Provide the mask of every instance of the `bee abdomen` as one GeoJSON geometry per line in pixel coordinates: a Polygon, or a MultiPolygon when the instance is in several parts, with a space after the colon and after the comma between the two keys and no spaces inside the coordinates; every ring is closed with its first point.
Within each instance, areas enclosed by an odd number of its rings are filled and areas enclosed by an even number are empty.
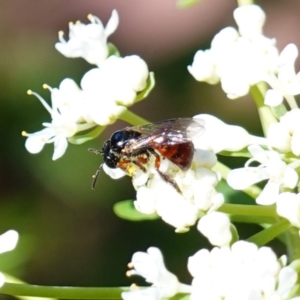
{"type": "Polygon", "coordinates": [[[184,170],[186,170],[191,166],[192,158],[193,160],[194,148],[192,142],[185,142],[185,143],[170,145],[164,145],[159,147],[155,147],[155,148],[160,154],[168,159],[179,167],[184,170]]]}

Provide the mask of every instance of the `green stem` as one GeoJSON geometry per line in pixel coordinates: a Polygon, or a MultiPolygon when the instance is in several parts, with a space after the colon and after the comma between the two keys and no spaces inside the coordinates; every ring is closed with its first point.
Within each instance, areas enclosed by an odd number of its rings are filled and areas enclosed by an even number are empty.
{"type": "Polygon", "coordinates": [[[24,284],[5,283],[0,289],[0,294],[3,294],[15,296],[19,296],[42,297],[47,298],[70,299],[121,299],[121,292],[130,290],[128,287],[95,288],[71,287],[43,286],[24,284]]]}
{"type": "Polygon", "coordinates": [[[277,122],[277,121],[270,108],[270,107],[265,105],[264,102],[264,96],[266,91],[266,85],[262,83],[256,85],[251,87],[250,92],[256,104],[258,111],[258,112],[262,126],[263,131],[265,136],[267,136],[267,132],[269,127],[271,123],[277,122]]]}
{"type": "Polygon", "coordinates": [[[247,239],[247,241],[255,243],[256,245],[260,247],[264,245],[272,240],[288,229],[291,225],[286,219],[281,219],[280,221],[276,223],[256,234],[247,239]]]}
{"type": "Polygon", "coordinates": [[[297,103],[294,97],[295,96],[285,96],[285,98],[291,109],[297,109],[298,107],[297,103]]]}
{"type": "Polygon", "coordinates": [[[284,235],[284,239],[287,249],[287,254],[290,262],[296,259],[300,259],[300,248],[299,229],[297,228],[291,227],[290,229],[286,231],[284,235]]]}
{"type": "Polygon", "coordinates": [[[84,131],[85,131],[96,126],[96,124],[94,123],[85,123],[81,124],[77,124],[77,132],[84,131]]]}
{"type": "Polygon", "coordinates": [[[220,212],[226,213],[232,215],[246,216],[257,217],[277,217],[275,205],[269,206],[248,205],[247,205],[224,203],[218,210],[220,212]]]}
{"type": "Polygon", "coordinates": [[[176,7],[183,8],[188,8],[198,3],[204,1],[202,0],[178,0],[176,4],[178,6],[176,7]]]}
{"type": "Polygon", "coordinates": [[[119,116],[119,120],[120,119],[134,126],[140,125],[144,125],[150,123],[150,122],[143,118],[139,116],[127,109],[119,116]]]}
{"type": "MultiPolygon", "coordinates": [[[[3,273],[2,271],[2,273],[5,277],[5,282],[13,283],[18,284],[26,284],[26,283],[15,277],[10,275],[11,274],[3,273]]],[[[15,294],[16,299],[17,298],[23,300],[45,300],[45,298],[39,297],[29,297],[21,295],[16,296],[15,294]]],[[[51,297],[52,298],[48,298],[48,300],[55,300],[55,299],[51,297]]],[[[1,291],[0,293],[1,295],[1,291]]]]}
{"type": "Polygon", "coordinates": [[[238,6],[249,5],[253,4],[255,2],[252,0],[237,0],[238,6]]]}
{"type": "Polygon", "coordinates": [[[98,126],[89,132],[85,134],[79,134],[69,138],[68,137],[68,141],[73,144],[79,145],[96,138],[97,137],[103,132],[106,127],[107,126],[98,126]]]}
{"type": "Polygon", "coordinates": [[[236,215],[231,215],[230,218],[231,222],[238,223],[242,223],[261,224],[272,224],[276,222],[276,219],[273,217],[267,217],[259,216],[261,217],[254,216],[236,215]]]}
{"type": "MultiPolygon", "coordinates": [[[[218,163],[213,167],[213,171],[215,171],[219,172],[224,180],[226,180],[229,172],[231,171],[231,169],[225,165],[220,162],[216,162],[218,163]]],[[[261,193],[261,189],[258,187],[254,185],[253,185],[243,190],[243,192],[251,197],[251,198],[256,199],[259,195],[261,193]]]]}

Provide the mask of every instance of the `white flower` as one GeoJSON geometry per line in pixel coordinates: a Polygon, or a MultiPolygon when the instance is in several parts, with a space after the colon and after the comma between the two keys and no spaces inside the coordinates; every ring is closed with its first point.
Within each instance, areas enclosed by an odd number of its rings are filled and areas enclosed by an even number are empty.
{"type": "Polygon", "coordinates": [[[42,125],[46,128],[34,133],[29,133],[23,132],[22,134],[28,137],[25,144],[26,149],[31,153],[39,153],[47,143],[54,143],[54,151],[52,159],[55,160],[61,157],[65,152],[68,145],[67,138],[74,136],[77,131],[88,129],[96,124],[90,124],[84,125],[78,124],[83,120],[81,116],[82,98],[82,93],[74,81],[70,79],[66,79],[61,82],[59,89],[50,87],[45,85],[51,92],[52,107],[39,95],[29,90],[28,93],[36,96],[50,114],[52,119],[51,123],[45,121],[42,125]]]}
{"type": "Polygon", "coordinates": [[[145,88],[149,74],[148,68],[144,60],[137,56],[135,55],[123,58],[111,56],[103,62],[100,68],[96,68],[89,71],[84,75],[81,81],[81,86],[86,100],[83,114],[85,119],[89,122],[94,122],[103,126],[111,123],[115,121],[121,113],[125,110],[124,106],[131,106],[135,101],[137,94],[145,88]]]}
{"type": "Polygon", "coordinates": [[[100,19],[92,15],[87,16],[91,22],[90,24],[86,25],[79,22],[69,24],[69,41],[66,41],[63,37],[63,33],[61,30],[59,33],[59,41],[61,42],[55,44],[56,49],[64,55],[64,56],[73,58],[78,57],[84,58],[88,62],[100,66],[102,62],[106,59],[109,53],[107,42],[107,38],[115,31],[117,27],[119,22],[119,18],[116,10],[113,10],[111,17],[107,24],[105,29],[100,19]]]}
{"type": "Polygon", "coordinates": [[[276,208],[278,215],[279,215],[287,219],[294,226],[300,229],[300,193],[297,194],[289,192],[284,192],[278,196],[278,198],[276,202],[276,208]]]}
{"type": "Polygon", "coordinates": [[[257,35],[261,35],[263,31],[262,30],[265,22],[266,16],[264,12],[259,6],[255,5],[245,5],[237,8],[234,12],[234,18],[238,26],[240,35],[246,37],[256,37],[257,35]]]}
{"type": "Polygon", "coordinates": [[[218,153],[222,151],[239,151],[247,146],[252,143],[266,144],[267,143],[265,139],[253,136],[252,136],[242,127],[233,125],[229,125],[225,123],[219,119],[211,115],[205,114],[201,114],[193,117],[196,122],[200,122],[204,123],[204,133],[201,134],[192,138],[195,148],[200,149],[211,151],[215,153],[218,153]]]}
{"type": "Polygon", "coordinates": [[[298,50],[295,44],[289,44],[284,48],[279,57],[278,64],[278,69],[276,74],[270,73],[266,80],[270,85],[272,89],[268,90],[265,96],[265,104],[272,106],[276,106],[283,102],[284,97],[297,95],[300,94],[300,73],[296,74],[294,65],[296,60],[298,56],[298,50]]]}
{"type": "Polygon", "coordinates": [[[188,264],[188,268],[191,274],[194,278],[192,284],[192,291],[190,299],[230,299],[234,300],[249,299],[255,299],[259,300],[268,299],[285,299],[297,281],[297,272],[290,267],[282,267],[275,254],[270,248],[266,247],[259,248],[254,244],[243,241],[238,241],[230,247],[214,248],[210,251],[204,249],[200,250],[193,256],[189,258],[188,264]]]}
{"type": "Polygon", "coordinates": [[[245,189],[254,184],[267,179],[268,181],[260,195],[256,200],[257,204],[268,205],[275,203],[279,194],[281,186],[292,188],[294,188],[298,181],[298,175],[294,168],[283,162],[278,152],[274,151],[269,151],[263,150],[259,145],[253,145],[248,147],[250,153],[252,154],[253,158],[249,159],[245,165],[245,168],[234,169],[228,174],[227,183],[233,188],[239,190],[245,189]],[[260,163],[260,165],[256,167],[250,167],[249,165],[255,161],[260,163]]]}
{"type": "Polygon", "coordinates": [[[113,169],[108,167],[106,164],[103,164],[103,168],[104,172],[108,175],[113,179],[118,179],[123,177],[127,174],[124,171],[118,168],[113,169]]]}
{"type": "MultiPolygon", "coordinates": [[[[18,236],[19,238],[18,232],[17,232],[13,230],[10,230],[0,235],[0,254],[3,253],[13,250],[15,248],[18,241],[18,236]]],[[[0,287],[4,284],[5,280],[4,274],[0,273],[0,287]]]]}
{"type": "Polygon", "coordinates": [[[27,150],[31,153],[39,153],[47,143],[54,143],[54,147],[53,160],[56,160],[64,154],[68,145],[68,138],[72,137],[77,133],[81,131],[87,130],[98,125],[105,126],[112,123],[126,110],[126,106],[133,104],[138,92],[145,88],[149,72],[146,64],[143,60],[136,56],[132,56],[123,58],[109,57],[103,64],[101,68],[96,68],[91,70],[84,75],[81,82],[82,91],[73,80],[67,78],[63,80],[58,88],[52,88],[45,85],[51,92],[52,107],[42,98],[36,93],[29,91],[29,93],[36,96],[50,114],[52,119],[51,122],[43,123],[46,128],[40,131],[33,133],[29,133],[23,132],[23,135],[28,137],[25,144],[27,150]]]}
{"type": "Polygon", "coordinates": [[[221,247],[229,245],[232,238],[232,235],[230,229],[230,222],[229,218],[226,214],[214,211],[207,214],[202,217],[199,222],[197,228],[203,235],[207,237],[209,241],[212,245],[221,247]]]}
{"type": "Polygon", "coordinates": [[[277,67],[278,53],[274,40],[267,38],[262,35],[262,29],[265,19],[265,15],[261,8],[255,5],[248,5],[236,8],[233,15],[239,27],[239,32],[232,27],[228,27],[222,30],[216,35],[212,41],[210,49],[205,51],[198,51],[195,56],[192,66],[187,67],[189,71],[198,81],[203,81],[214,84],[220,81],[223,89],[229,98],[233,99],[247,94],[251,86],[265,80],[268,74],[275,71],[277,67]]]}
{"type": "MultiPolygon", "coordinates": [[[[142,213],[150,214],[155,212],[166,222],[174,226],[179,231],[186,231],[190,226],[194,225],[197,219],[198,210],[197,207],[185,199],[185,197],[177,192],[174,187],[167,183],[157,174],[150,174],[150,176],[147,184],[137,188],[137,199],[134,203],[136,209],[142,213]]],[[[133,185],[140,179],[138,175],[137,177],[133,177],[133,185]]]]}
{"type": "Polygon", "coordinates": [[[18,241],[18,236],[19,238],[18,232],[17,232],[14,230],[10,230],[0,235],[0,253],[2,253],[10,251],[14,249],[15,248],[18,241]]]}
{"type": "Polygon", "coordinates": [[[147,282],[152,284],[151,288],[143,290],[133,290],[129,292],[122,293],[122,298],[126,300],[129,299],[161,299],[165,297],[172,297],[178,293],[190,291],[190,287],[180,283],[175,275],[166,269],[161,251],[157,248],[153,247],[149,247],[147,252],[135,252],[129,265],[131,270],[127,271],[127,276],[137,275],[144,277],[147,282]]]}
{"type": "Polygon", "coordinates": [[[220,79],[217,73],[216,74],[216,69],[214,63],[214,58],[212,52],[208,50],[204,51],[200,50],[198,50],[195,55],[193,60],[193,64],[190,66],[188,66],[188,70],[193,77],[198,81],[202,81],[206,82],[210,84],[214,84],[218,83],[220,79]]]}
{"type": "Polygon", "coordinates": [[[280,151],[280,152],[287,153],[291,151],[291,142],[292,136],[291,138],[290,130],[284,126],[281,122],[277,123],[271,123],[269,127],[267,132],[267,136],[268,142],[270,147],[274,148],[280,151]]]}
{"type": "Polygon", "coordinates": [[[294,155],[299,156],[300,154],[300,109],[293,109],[288,112],[280,118],[280,122],[271,124],[268,130],[268,134],[267,134],[269,145],[283,152],[287,152],[292,151],[294,155]]]}

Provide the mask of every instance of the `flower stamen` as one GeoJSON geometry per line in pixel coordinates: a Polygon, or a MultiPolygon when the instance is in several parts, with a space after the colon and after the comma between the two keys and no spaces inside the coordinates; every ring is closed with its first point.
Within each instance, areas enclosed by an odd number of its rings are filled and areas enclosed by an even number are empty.
{"type": "Polygon", "coordinates": [[[48,104],[40,95],[35,92],[31,91],[33,90],[28,90],[27,93],[29,95],[34,95],[42,104],[49,113],[52,114],[53,112],[51,108],[48,104]]]}

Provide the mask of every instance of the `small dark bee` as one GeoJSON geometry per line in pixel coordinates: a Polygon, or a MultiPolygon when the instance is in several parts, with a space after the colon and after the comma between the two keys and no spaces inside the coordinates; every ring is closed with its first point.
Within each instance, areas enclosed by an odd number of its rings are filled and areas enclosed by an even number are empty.
{"type": "MultiPolygon", "coordinates": [[[[110,139],[105,142],[101,150],[89,148],[88,150],[96,154],[101,154],[104,158],[104,163],[111,168],[119,168],[131,175],[130,171],[132,164],[135,165],[143,171],[146,172],[145,166],[152,154],[155,158],[154,165],[156,170],[163,180],[169,183],[180,193],[181,192],[176,182],[169,176],[159,170],[161,160],[161,156],[169,160],[185,172],[191,165],[194,153],[194,147],[191,138],[198,134],[204,129],[203,125],[195,121],[191,118],[168,119],[161,122],[132,127],[127,127],[113,133],[110,139]]],[[[93,177],[92,187],[94,190],[98,176],[103,164],[102,162],[93,177]]]]}

